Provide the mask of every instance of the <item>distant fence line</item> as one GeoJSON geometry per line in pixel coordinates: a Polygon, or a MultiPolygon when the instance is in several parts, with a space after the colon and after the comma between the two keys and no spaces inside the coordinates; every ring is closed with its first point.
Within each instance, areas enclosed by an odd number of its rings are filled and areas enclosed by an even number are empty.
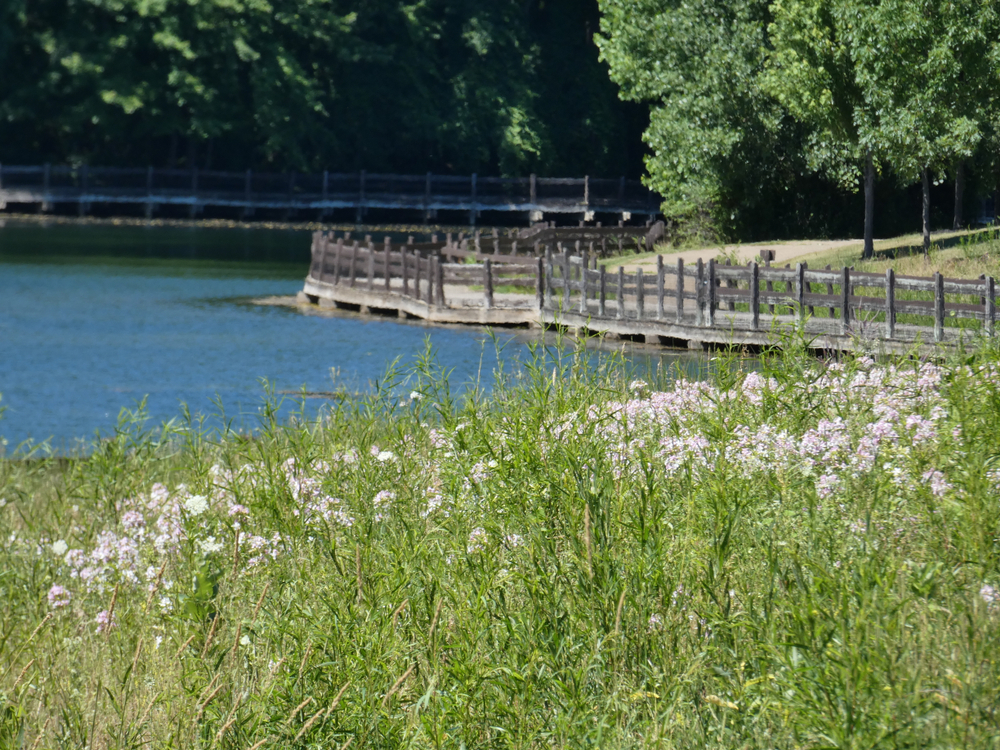
{"type": "Polygon", "coordinates": [[[145,206],[148,217],[161,205],[186,206],[193,217],[208,207],[239,207],[248,218],[258,209],[319,212],[320,218],[337,209],[354,209],[359,223],[368,209],[423,211],[426,220],[440,211],[467,211],[471,222],[483,211],[524,212],[535,222],[547,214],[579,214],[587,218],[596,213],[653,216],[658,212],[658,198],[638,181],[586,177],[580,178],[506,178],[477,176],[376,174],[363,171],[351,173],[294,173],[228,172],[191,169],[120,168],[54,165],[25,166],[0,165],[0,209],[9,203],[39,204],[45,212],[58,203],[76,203],[81,214],[89,212],[91,204],[128,204],[145,206]]]}
{"type": "MultiPolygon", "coordinates": [[[[528,324],[553,325],[651,342],[701,346],[703,342],[765,346],[777,344],[776,329],[794,325],[816,340],[816,349],[854,349],[863,340],[903,352],[914,343],[955,344],[964,337],[995,335],[996,287],[994,278],[948,279],[937,273],[932,277],[897,276],[891,268],[884,275],[843,269],[810,269],[804,262],[778,269],[766,261],[737,266],[712,260],[690,264],[657,255],[655,272],[610,270],[598,263],[599,249],[593,244],[564,239],[576,229],[554,230],[564,237],[533,241],[548,229],[538,228],[507,237],[507,253],[477,251],[468,238],[447,238],[446,242],[403,245],[353,240],[321,233],[314,235],[311,266],[303,292],[307,299],[374,312],[387,311],[436,321],[505,325],[528,324]]],[[[628,228],[608,228],[623,234],[628,228]]]]}

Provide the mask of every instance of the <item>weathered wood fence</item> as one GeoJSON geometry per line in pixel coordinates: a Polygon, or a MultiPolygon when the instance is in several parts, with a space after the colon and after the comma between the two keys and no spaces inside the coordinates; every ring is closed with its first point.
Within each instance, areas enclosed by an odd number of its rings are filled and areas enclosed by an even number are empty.
{"type": "MultiPolygon", "coordinates": [[[[900,276],[889,270],[884,274],[862,273],[848,267],[812,269],[804,263],[778,268],[765,261],[738,265],[712,260],[690,264],[658,254],[655,269],[630,272],[598,263],[599,248],[561,242],[530,242],[524,252],[484,253],[461,249],[470,239],[447,238],[444,242],[392,244],[387,237],[381,245],[318,233],[314,236],[312,264],[304,291],[309,299],[347,302],[365,309],[403,310],[394,300],[411,300],[420,305],[405,307],[408,314],[441,321],[551,324],[654,341],[687,341],[766,345],[775,343],[775,331],[790,323],[822,339],[822,348],[854,348],[859,338],[881,341],[904,347],[914,342],[951,344],[968,335],[994,335],[996,319],[996,283],[992,277],[975,280],[900,276]],[[469,310],[480,310],[484,315],[469,317],[469,310]],[[518,313],[505,319],[504,310],[518,313]]],[[[511,236],[507,248],[518,251],[511,236]]]]}
{"type": "Polygon", "coordinates": [[[945,340],[947,321],[977,321],[979,325],[954,325],[949,328],[975,327],[993,336],[996,318],[996,281],[991,277],[972,280],[944,278],[939,272],[932,277],[899,276],[890,268],[884,275],[858,272],[847,266],[839,270],[810,268],[804,263],[778,268],[754,261],[742,267],[711,261],[685,265],[680,258],[673,264],[658,255],[655,273],[626,273],[622,266],[614,272],[588,266],[587,256],[548,254],[546,258],[544,309],[587,316],[599,321],[603,319],[670,322],[698,327],[761,331],[793,318],[811,324],[819,332],[848,336],[863,330],[866,335],[887,340],[898,339],[900,317],[908,316],[908,339],[925,329],[935,343],[945,340]]]}
{"type": "Polygon", "coordinates": [[[359,172],[286,173],[232,172],[193,169],[113,168],[45,164],[28,166],[0,165],[0,207],[7,203],[34,203],[49,211],[55,203],[75,203],[83,214],[94,204],[144,204],[148,216],[160,205],[186,205],[193,216],[208,206],[241,208],[246,216],[258,209],[317,210],[321,217],[335,209],[354,208],[359,224],[367,209],[402,209],[423,211],[428,218],[441,210],[469,212],[471,224],[480,211],[543,213],[599,213],[656,215],[659,199],[639,182],[621,179],[524,177],[520,178],[485,177],[477,175],[406,175],[359,172]]]}

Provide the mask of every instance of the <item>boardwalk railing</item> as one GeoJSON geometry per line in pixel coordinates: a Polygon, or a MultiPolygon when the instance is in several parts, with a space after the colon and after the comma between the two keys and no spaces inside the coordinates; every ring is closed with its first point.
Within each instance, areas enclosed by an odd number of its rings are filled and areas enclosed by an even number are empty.
{"type": "Polygon", "coordinates": [[[988,335],[993,335],[996,318],[996,284],[992,277],[975,280],[948,279],[937,273],[932,277],[897,276],[891,268],[884,274],[862,273],[846,267],[839,270],[811,269],[804,263],[778,268],[752,262],[744,266],[721,265],[714,260],[685,265],[681,258],[670,264],[658,255],[655,273],[625,273],[623,266],[610,274],[605,267],[591,268],[586,256],[546,255],[543,310],[591,317],[597,326],[599,320],[668,322],[704,328],[756,331],[769,330],[776,322],[807,321],[814,332],[846,336],[860,334],[870,338],[914,340],[923,333],[937,343],[946,339],[946,333],[963,328],[979,328],[988,335]]]}
{"type": "Polygon", "coordinates": [[[470,240],[448,237],[444,242],[392,244],[387,237],[382,244],[319,233],[314,236],[312,264],[306,283],[306,296],[345,301],[367,308],[394,309],[394,300],[411,300],[407,313],[444,321],[484,323],[485,319],[442,315],[443,311],[476,310],[490,314],[489,323],[504,323],[503,310],[519,313],[505,322],[534,322],[657,340],[713,341],[765,345],[773,342],[772,331],[790,323],[822,340],[821,348],[854,348],[858,340],[880,340],[898,347],[916,342],[955,343],[965,334],[995,334],[997,285],[992,277],[975,280],[904,276],[858,272],[853,269],[811,269],[804,263],[778,268],[764,262],[737,266],[712,260],[690,264],[659,255],[654,269],[626,273],[623,266],[613,270],[598,264],[599,249],[590,243],[578,253],[556,250],[570,243],[527,243],[523,251],[513,236],[507,237],[507,253],[460,249],[470,240]]]}
{"type": "Polygon", "coordinates": [[[403,209],[424,211],[428,217],[440,210],[468,211],[472,220],[481,211],[527,212],[532,214],[567,213],[657,214],[659,199],[639,182],[621,179],[575,178],[504,178],[476,176],[375,174],[363,171],[351,173],[272,173],[140,168],[107,168],[59,165],[22,166],[0,165],[0,207],[6,203],[40,203],[46,211],[55,203],[77,203],[82,214],[94,203],[144,205],[148,215],[159,205],[186,205],[193,216],[207,206],[242,208],[247,216],[257,209],[314,210],[324,213],[336,209],[355,208],[359,221],[367,209],[403,209]]]}

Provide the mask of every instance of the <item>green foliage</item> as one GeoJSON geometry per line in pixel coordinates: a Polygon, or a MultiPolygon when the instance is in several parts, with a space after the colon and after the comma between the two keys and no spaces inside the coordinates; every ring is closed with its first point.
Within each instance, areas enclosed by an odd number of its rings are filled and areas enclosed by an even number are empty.
{"type": "MultiPolygon", "coordinates": [[[[597,42],[624,99],[656,102],[645,138],[653,153],[647,158],[648,185],[664,197],[663,209],[667,216],[690,220],[707,211],[713,222],[732,227],[735,218],[723,215],[734,206],[725,193],[737,188],[744,197],[774,177],[769,168],[782,151],[780,113],[762,93],[756,80],[763,61],[763,38],[768,5],[763,0],[675,2],[671,0],[602,0],[601,33],[597,42]]],[[[739,208],[752,211],[752,200],[739,208]]]]}
{"type": "Polygon", "coordinates": [[[546,350],[499,377],[495,391],[458,398],[429,355],[407,373],[392,372],[364,402],[344,403],[322,420],[275,423],[266,405],[259,432],[209,440],[190,424],[173,424],[174,441],[121,456],[133,484],[100,480],[104,459],[0,464],[0,621],[0,738],[16,746],[221,747],[495,747],[799,748],[991,747],[997,740],[1000,626],[1000,488],[994,435],[1000,426],[1000,357],[987,345],[940,365],[912,360],[819,362],[804,352],[765,357],[751,373],[737,360],[716,359],[710,382],[692,384],[663,371],[640,383],[623,363],[546,350]],[[108,486],[120,486],[120,505],[110,509],[104,494],[108,486]],[[186,612],[192,593],[206,610],[186,612]]]}
{"type": "Polygon", "coordinates": [[[596,23],[596,3],[463,0],[459,2],[244,0],[88,0],[70,3],[43,1],[5,4],[0,25],[0,117],[9,136],[0,147],[0,158],[135,164],[179,164],[206,167],[399,172],[439,171],[523,174],[529,171],[616,175],[635,170],[623,142],[635,114],[619,102],[585,30],[596,23]]]}

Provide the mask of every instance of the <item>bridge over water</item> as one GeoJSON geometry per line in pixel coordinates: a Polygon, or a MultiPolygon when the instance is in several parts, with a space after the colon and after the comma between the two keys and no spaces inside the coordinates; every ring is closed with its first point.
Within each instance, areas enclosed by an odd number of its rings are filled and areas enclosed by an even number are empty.
{"type": "Polygon", "coordinates": [[[366,173],[275,173],[141,168],[105,168],[48,164],[29,166],[0,165],[0,209],[10,204],[31,204],[46,213],[58,205],[72,204],[82,216],[95,205],[142,206],[148,218],[165,206],[183,207],[193,218],[209,207],[237,209],[245,219],[262,210],[280,211],[286,219],[301,211],[322,220],[338,210],[350,210],[359,224],[370,210],[421,213],[425,221],[437,218],[439,212],[464,212],[472,225],[482,212],[521,213],[525,221],[541,221],[547,215],[570,215],[588,221],[599,213],[627,220],[633,216],[652,219],[658,211],[659,199],[639,182],[624,179],[523,177],[519,178],[482,177],[477,175],[407,175],[366,173]]]}

